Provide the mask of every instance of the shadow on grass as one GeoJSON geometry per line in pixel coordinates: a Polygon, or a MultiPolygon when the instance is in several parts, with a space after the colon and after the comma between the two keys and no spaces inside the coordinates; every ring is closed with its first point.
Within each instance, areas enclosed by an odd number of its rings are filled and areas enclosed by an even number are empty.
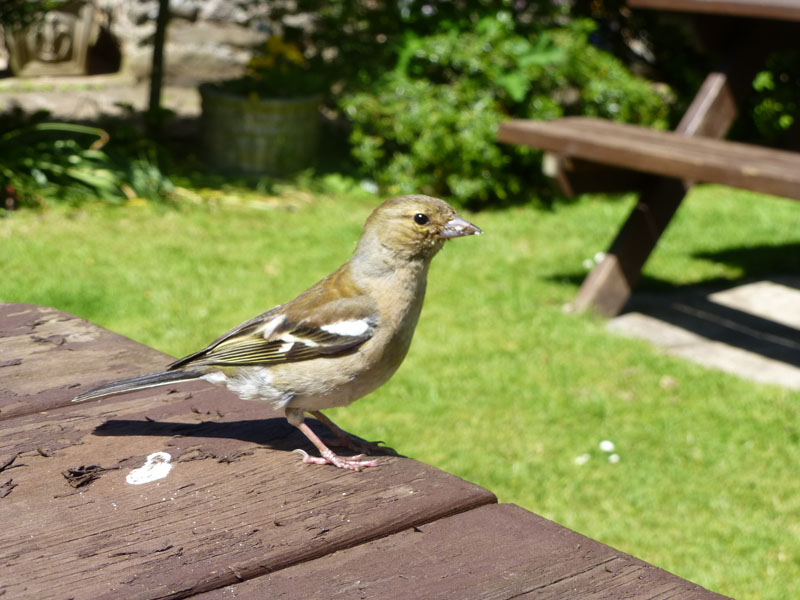
{"type": "MultiPolygon", "coordinates": [[[[636,312],[716,342],[731,346],[800,368],[800,329],[785,322],[787,315],[780,312],[785,310],[786,302],[793,303],[791,295],[782,303],[776,300],[775,294],[791,294],[800,289],[800,242],[780,245],[757,245],[731,248],[712,252],[695,253],[692,257],[736,266],[743,274],[735,280],[716,278],[689,285],[678,285],[666,280],[646,276],[642,277],[633,295],[623,309],[622,314],[636,312]],[[756,281],[771,283],[778,286],[755,286],[748,288],[746,301],[759,315],[718,302],[712,296],[756,281]]],[[[552,275],[551,280],[580,285],[586,274],[552,275]]]]}
{"type": "MultiPolygon", "coordinates": [[[[762,244],[751,246],[743,246],[710,252],[699,252],[691,254],[693,258],[730,265],[739,268],[743,274],[737,279],[719,278],[711,278],[688,285],[675,283],[668,280],[643,274],[635,287],[635,292],[659,292],[684,291],[696,288],[709,289],[718,291],[748,280],[778,276],[782,274],[800,274],[800,243],[773,245],[762,244]]],[[[588,274],[585,270],[580,272],[558,273],[545,277],[549,281],[571,285],[580,286],[588,274]]],[[[787,285],[793,285],[790,281],[787,285]]]]}
{"type": "Polygon", "coordinates": [[[693,254],[694,257],[737,267],[741,269],[745,278],[782,273],[789,273],[800,274],[800,242],[795,243],[776,245],[768,245],[764,244],[731,248],[712,252],[702,252],[693,254]]]}

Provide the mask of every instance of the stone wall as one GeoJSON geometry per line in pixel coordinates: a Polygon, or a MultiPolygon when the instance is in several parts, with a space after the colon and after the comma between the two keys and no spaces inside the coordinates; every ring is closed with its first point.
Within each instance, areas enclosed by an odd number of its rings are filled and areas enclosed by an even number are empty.
{"type": "MultiPolygon", "coordinates": [[[[165,84],[192,86],[201,81],[233,77],[242,73],[253,49],[264,42],[274,24],[270,22],[270,8],[277,3],[261,0],[170,0],[170,17],[165,48],[165,84]]],[[[89,56],[90,72],[108,72],[118,69],[138,80],[148,79],[150,71],[153,39],[158,8],[158,0],[95,0],[95,30],[89,56]]]]}
{"type": "MultiPolygon", "coordinates": [[[[242,73],[254,47],[266,40],[269,24],[269,11],[267,2],[224,0],[170,0],[170,18],[165,49],[165,79],[170,84],[193,84],[201,81],[235,76],[242,73]]],[[[158,0],[96,0],[99,11],[113,37],[119,40],[122,57],[122,69],[138,79],[149,77],[153,38],[158,7],[158,0]]]]}

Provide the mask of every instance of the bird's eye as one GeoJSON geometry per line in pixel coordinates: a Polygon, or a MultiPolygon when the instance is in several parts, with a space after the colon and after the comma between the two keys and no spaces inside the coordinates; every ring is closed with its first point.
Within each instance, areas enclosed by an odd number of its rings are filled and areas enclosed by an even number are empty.
{"type": "Polygon", "coordinates": [[[415,223],[419,225],[424,225],[428,223],[429,223],[429,217],[426,215],[422,213],[416,213],[413,218],[415,223]]]}

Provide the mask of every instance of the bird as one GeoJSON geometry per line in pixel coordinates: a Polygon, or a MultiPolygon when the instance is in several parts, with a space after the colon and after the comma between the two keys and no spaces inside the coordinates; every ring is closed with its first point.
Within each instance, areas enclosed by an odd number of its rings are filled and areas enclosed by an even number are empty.
{"type": "Polygon", "coordinates": [[[342,266],[294,298],[236,326],[200,350],[167,365],[163,371],[110,382],[74,397],[74,403],[150,388],[201,379],[228,389],[244,400],[268,402],[283,411],[288,422],[302,432],[320,453],[319,458],[299,449],[305,463],[331,465],[356,472],[379,464],[363,454],[344,457],[333,452],[304,420],[307,412],[326,425],[341,444],[362,452],[372,445],[357,442],[320,411],[347,405],[381,387],[397,371],[408,352],[423,304],[430,262],[448,240],[483,233],[481,229],[459,216],[449,203],[430,196],[415,194],[390,198],[371,211],[353,254],[342,266]]]}

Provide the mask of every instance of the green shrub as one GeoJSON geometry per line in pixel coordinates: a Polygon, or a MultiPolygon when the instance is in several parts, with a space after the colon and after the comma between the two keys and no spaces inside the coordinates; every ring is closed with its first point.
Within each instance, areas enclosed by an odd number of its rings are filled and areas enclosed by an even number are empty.
{"type": "Polygon", "coordinates": [[[48,202],[79,204],[88,201],[100,201],[112,204],[119,204],[134,198],[162,201],[168,198],[173,186],[148,153],[142,149],[134,156],[125,153],[120,157],[113,157],[108,151],[109,135],[104,129],[69,123],[47,122],[47,113],[38,113],[28,116],[17,110],[1,115],[0,120],[0,172],[1,209],[12,209],[24,206],[45,206],[48,202]]]}
{"type": "Polygon", "coordinates": [[[354,156],[362,163],[365,173],[391,193],[422,192],[449,197],[459,203],[473,206],[510,202],[529,197],[532,191],[542,192],[537,153],[527,149],[500,145],[494,141],[498,124],[509,117],[548,119],[571,114],[584,114],[660,127],[667,126],[668,97],[649,83],[632,76],[618,60],[590,44],[593,22],[578,19],[561,27],[542,30],[534,34],[517,33],[517,22],[509,13],[501,11],[481,19],[467,31],[456,27],[423,37],[407,34],[394,69],[378,79],[371,89],[345,95],[339,103],[353,124],[351,139],[354,156]]]}
{"type": "Polygon", "coordinates": [[[750,99],[750,112],[753,124],[745,123],[738,125],[743,138],[779,144],[788,140],[796,123],[798,113],[800,93],[800,50],[786,50],[770,56],[763,71],[758,74],[753,83],[754,93],[750,99]]]}
{"type": "Polygon", "coordinates": [[[61,2],[58,0],[3,0],[2,7],[0,11],[0,26],[13,29],[18,28],[22,28],[37,22],[47,11],[58,7],[61,2]]]}

